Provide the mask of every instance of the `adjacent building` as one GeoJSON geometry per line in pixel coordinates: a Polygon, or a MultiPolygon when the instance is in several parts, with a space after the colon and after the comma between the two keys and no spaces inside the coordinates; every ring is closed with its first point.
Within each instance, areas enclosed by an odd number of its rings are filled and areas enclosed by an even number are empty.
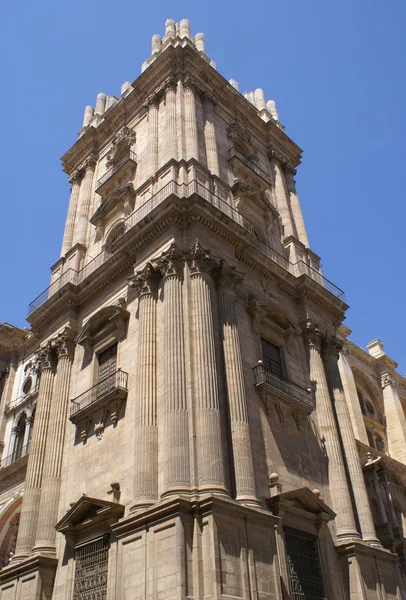
{"type": "Polygon", "coordinates": [[[191,35],[188,21],[167,21],[164,37],[153,35],[151,57],[144,63],[141,76],[123,85],[120,97],[98,94],[95,107],[87,106],[77,141],[61,159],[72,187],[60,258],[51,268],[51,285],[30,304],[27,329],[0,324],[0,600],[205,600],[226,599],[279,600],[406,599],[405,515],[406,445],[406,382],[378,339],[370,343],[366,351],[353,344],[343,323],[347,306],[343,292],[323,275],[319,256],[310,248],[294,180],[303,152],[286,134],[273,100],[266,101],[262,90],[240,94],[236,80],[225,81],[205,52],[204,34],[191,35]]]}

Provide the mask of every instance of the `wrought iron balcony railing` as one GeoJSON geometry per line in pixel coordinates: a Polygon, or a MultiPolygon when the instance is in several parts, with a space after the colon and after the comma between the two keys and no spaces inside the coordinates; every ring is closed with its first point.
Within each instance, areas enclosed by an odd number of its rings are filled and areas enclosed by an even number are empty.
{"type": "Polygon", "coordinates": [[[115,164],[98,180],[95,192],[100,192],[101,188],[117,173],[122,169],[125,165],[136,164],[137,156],[134,152],[131,151],[115,164]]]}
{"type": "Polygon", "coordinates": [[[282,393],[286,398],[292,398],[298,406],[302,405],[306,412],[311,412],[314,408],[313,403],[312,394],[310,389],[306,389],[281,376],[276,374],[269,369],[265,367],[262,361],[258,361],[258,365],[254,367],[255,378],[256,386],[259,387],[267,386],[282,393]]]}
{"type": "Polygon", "coordinates": [[[0,469],[2,469],[14,463],[18,460],[28,455],[30,446],[30,444],[28,444],[15,451],[11,454],[2,459],[0,465],[0,469]]]}
{"type": "Polygon", "coordinates": [[[78,272],[70,269],[54,282],[29,305],[28,316],[69,283],[78,285],[114,255],[114,251],[119,245],[119,240],[172,195],[182,198],[188,198],[195,194],[217,209],[248,232],[251,237],[251,245],[263,255],[279,265],[296,277],[304,274],[308,276],[338,298],[345,302],[345,296],[343,291],[317,271],[301,260],[294,264],[256,236],[254,227],[251,221],[244,216],[227,202],[212,192],[196,180],[193,180],[187,184],[179,184],[174,181],[170,181],[161,189],[147,200],[124,221],[119,235],[114,242],[114,249],[106,248],[88,263],[78,272]]]}
{"type": "Polygon", "coordinates": [[[99,401],[104,400],[108,397],[117,393],[126,395],[128,390],[128,374],[120,369],[118,369],[113,373],[105,378],[73,400],[71,400],[70,416],[71,420],[77,415],[86,409],[91,407],[99,403],[99,401]]]}
{"type": "Polygon", "coordinates": [[[30,390],[30,391],[24,394],[23,394],[16,399],[15,400],[11,400],[5,407],[5,411],[6,413],[19,406],[23,403],[31,398],[32,398],[38,394],[39,388],[39,381],[34,384],[34,385],[30,390]]]}

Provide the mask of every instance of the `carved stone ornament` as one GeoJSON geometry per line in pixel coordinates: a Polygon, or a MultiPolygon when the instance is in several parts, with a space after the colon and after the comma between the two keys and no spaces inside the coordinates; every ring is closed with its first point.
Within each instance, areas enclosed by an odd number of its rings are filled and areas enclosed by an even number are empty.
{"type": "Polygon", "coordinates": [[[255,162],[258,157],[257,151],[253,145],[251,140],[251,136],[245,128],[237,120],[227,129],[227,134],[232,143],[235,148],[239,151],[248,159],[255,162]]]}
{"type": "Polygon", "coordinates": [[[136,272],[134,276],[128,279],[129,286],[135,289],[137,294],[141,297],[147,295],[152,295],[157,291],[158,284],[160,277],[160,270],[149,261],[146,266],[141,270],[136,272]]]}
{"type": "Polygon", "coordinates": [[[324,339],[324,333],[319,329],[318,325],[313,322],[310,317],[308,317],[305,324],[304,328],[304,335],[310,347],[319,350],[324,339]]]}
{"type": "Polygon", "coordinates": [[[324,357],[328,359],[332,359],[338,361],[340,352],[342,347],[342,344],[335,335],[327,334],[324,339],[323,344],[323,351],[324,357]]]}
{"type": "Polygon", "coordinates": [[[197,240],[192,250],[188,253],[187,258],[190,268],[191,276],[201,274],[212,275],[214,268],[218,267],[218,262],[210,256],[210,250],[204,250],[199,241],[197,240]]]}
{"type": "Polygon", "coordinates": [[[157,268],[160,270],[161,274],[164,278],[173,277],[182,277],[185,260],[185,256],[180,251],[175,243],[172,243],[169,249],[161,255],[157,261],[157,268]]]}
{"type": "Polygon", "coordinates": [[[136,133],[132,130],[126,126],[123,126],[117,133],[114,137],[110,150],[106,158],[106,164],[107,170],[113,166],[116,153],[119,148],[123,146],[128,146],[129,150],[136,140],[136,133]]]}
{"type": "Polygon", "coordinates": [[[74,337],[73,331],[69,328],[63,330],[65,331],[60,332],[54,342],[54,346],[56,350],[59,359],[66,358],[73,359],[74,345],[73,339],[74,337]]]}
{"type": "Polygon", "coordinates": [[[220,290],[228,290],[235,291],[236,287],[243,281],[243,275],[237,271],[236,267],[228,265],[225,261],[221,260],[219,268],[215,269],[214,278],[219,289],[220,290]]]}
{"type": "Polygon", "coordinates": [[[388,386],[390,386],[396,388],[397,384],[396,380],[394,378],[391,374],[386,372],[387,373],[382,373],[380,377],[381,388],[384,389],[388,386]]]}
{"type": "Polygon", "coordinates": [[[51,370],[53,367],[53,362],[54,364],[52,353],[53,355],[53,349],[50,341],[38,351],[35,362],[37,371],[51,370]]]}

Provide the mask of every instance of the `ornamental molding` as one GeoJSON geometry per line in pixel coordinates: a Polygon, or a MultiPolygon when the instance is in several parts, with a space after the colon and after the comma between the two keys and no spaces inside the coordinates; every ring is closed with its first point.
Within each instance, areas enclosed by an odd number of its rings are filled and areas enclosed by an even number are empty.
{"type": "Polygon", "coordinates": [[[184,266],[186,258],[184,254],[180,250],[177,245],[173,242],[167,251],[163,252],[161,256],[157,259],[156,264],[163,278],[166,279],[171,277],[175,277],[182,278],[183,276],[184,266]]]}
{"type": "Polygon", "coordinates": [[[192,277],[196,275],[206,275],[210,276],[213,274],[213,270],[219,265],[219,261],[213,258],[210,250],[205,250],[200,243],[197,239],[192,249],[187,255],[187,260],[189,264],[190,272],[190,276],[192,277]]]}
{"type": "Polygon", "coordinates": [[[156,264],[149,261],[143,269],[135,272],[134,276],[128,278],[129,287],[133,288],[140,299],[145,296],[155,296],[161,276],[161,273],[156,264]]]}
{"type": "Polygon", "coordinates": [[[381,373],[380,377],[380,381],[381,387],[384,390],[386,387],[391,386],[395,391],[398,387],[398,382],[395,378],[393,374],[386,372],[385,373],[381,373]]]}

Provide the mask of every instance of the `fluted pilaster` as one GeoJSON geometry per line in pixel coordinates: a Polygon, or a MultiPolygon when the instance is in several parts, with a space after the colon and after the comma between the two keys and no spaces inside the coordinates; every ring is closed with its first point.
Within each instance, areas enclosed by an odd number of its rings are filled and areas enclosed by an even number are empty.
{"type": "Polygon", "coordinates": [[[346,471],[332,405],[321,352],[322,333],[308,321],[306,329],[306,335],[309,351],[310,378],[316,384],[316,410],[314,414],[320,433],[323,437],[328,459],[328,477],[332,506],[337,515],[335,519],[337,539],[359,538],[349,491],[347,481],[346,471]]]}
{"type": "Polygon", "coordinates": [[[95,165],[95,161],[92,156],[86,161],[85,168],[85,172],[80,187],[78,202],[77,215],[74,234],[74,244],[79,243],[85,245],[87,237],[88,222],[90,217],[89,212],[93,188],[93,180],[95,165]]]}
{"type": "Polygon", "coordinates": [[[206,491],[225,493],[225,477],[221,429],[221,421],[215,349],[211,291],[211,273],[216,262],[201,247],[198,242],[188,257],[190,268],[191,292],[190,312],[192,325],[193,351],[193,387],[196,425],[197,475],[199,489],[206,491]]]}
{"type": "Polygon", "coordinates": [[[206,145],[207,166],[210,172],[218,176],[219,176],[219,164],[217,146],[214,118],[213,102],[208,98],[204,96],[204,101],[203,103],[205,120],[204,129],[205,147],[206,145]]]}
{"type": "Polygon", "coordinates": [[[240,274],[234,269],[222,263],[216,275],[220,312],[225,370],[226,374],[231,430],[235,474],[236,498],[243,503],[252,504],[257,504],[252,454],[248,418],[248,410],[243,371],[243,367],[236,311],[236,295],[235,291],[236,285],[242,281],[240,274]]]}
{"type": "Polygon", "coordinates": [[[153,176],[155,175],[158,169],[158,100],[155,98],[153,98],[148,106],[148,156],[150,167],[150,175],[153,176]]]}
{"type": "Polygon", "coordinates": [[[324,340],[323,351],[325,367],[332,400],[334,404],[337,419],[353,493],[363,540],[366,542],[380,545],[377,539],[360,460],[352,427],[348,407],[344,396],[342,383],[339,371],[338,362],[341,345],[337,339],[333,336],[328,335],[324,340]]]}
{"type": "Polygon", "coordinates": [[[291,212],[290,204],[285,183],[284,174],[279,160],[275,157],[272,162],[274,171],[274,185],[275,197],[278,211],[282,220],[284,231],[284,237],[288,237],[295,234],[293,220],[291,212]]]}
{"type": "Polygon", "coordinates": [[[195,91],[194,85],[191,81],[187,80],[184,85],[184,105],[185,123],[186,145],[186,159],[194,158],[199,159],[198,148],[198,136],[196,112],[195,91]]]}
{"type": "Polygon", "coordinates": [[[161,258],[159,264],[164,280],[164,366],[166,390],[165,395],[165,444],[164,448],[165,454],[164,495],[169,495],[190,488],[190,476],[189,419],[187,405],[185,363],[184,320],[182,291],[184,264],[184,258],[174,244],[161,258]]]}
{"type": "Polygon", "coordinates": [[[175,82],[171,82],[166,90],[165,125],[165,162],[171,159],[178,159],[177,136],[176,104],[176,93],[177,87],[175,82]]]}
{"type": "Polygon", "coordinates": [[[45,552],[55,553],[55,526],[57,522],[61,482],[61,470],[69,401],[69,392],[73,352],[72,333],[69,329],[58,336],[54,343],[58,358],[55,382],[55,388],[51,405],[45,454],[42,486],[35,545],[34,550],[45,552]]]}
{"type": "Polygon", "coordinates": [[[39,511],[45,452],[46,447],[51,403],[54,385],[54,374],[52,350],[49,344],[38,353],[39,365],[41,372],[41,377],[37,402],[35,423],[32,436],[25,483],[24,496],[21,513],[17,542],[15,560],[21,559],[28,555],[34,545],[39,511]]]}
{"type": "Polygon", "coordinates": [[[392,371],[385,367],[381,373],[381,385],[383,392],[384,409],[386,420],[388,447],[389,453],[391,457],[405,464],[406,460],[406,419],[402,404],[399,397],[397,382],[392,371]]]}
{"type": "Polygon", "coordinates": [[[130,286],[137,289],[139,296],[139,335],[137,369],[137,384],[135,430],[134,491],[134,505],[131,510],[136,510],[152,504],[158,500],[158,438],[157,415],[156,362],[156,295],[159,273],[149,262],[144,269],[136,274],[130,281],[130,286]]]}
{"type": "Polygon", "coordinates": [[[285,175],[288,193],[290,198],[290,204],[297,233],[298,238],[301,243],[303,243],[306,248],[310,247],[302,211],[296,189],[294,178],[294,172],[290,169],[288,167],[285,171],[285,175]]]}
{"type": "Polygon", "coordinates": [[[71,248],[73,244],[74,231],[77,211],[80,188],[80,175],[76,172],[69,178],[72,185],[69,205],[63,240],[61,252],[61,256],[64,256],[71,248]]]}

